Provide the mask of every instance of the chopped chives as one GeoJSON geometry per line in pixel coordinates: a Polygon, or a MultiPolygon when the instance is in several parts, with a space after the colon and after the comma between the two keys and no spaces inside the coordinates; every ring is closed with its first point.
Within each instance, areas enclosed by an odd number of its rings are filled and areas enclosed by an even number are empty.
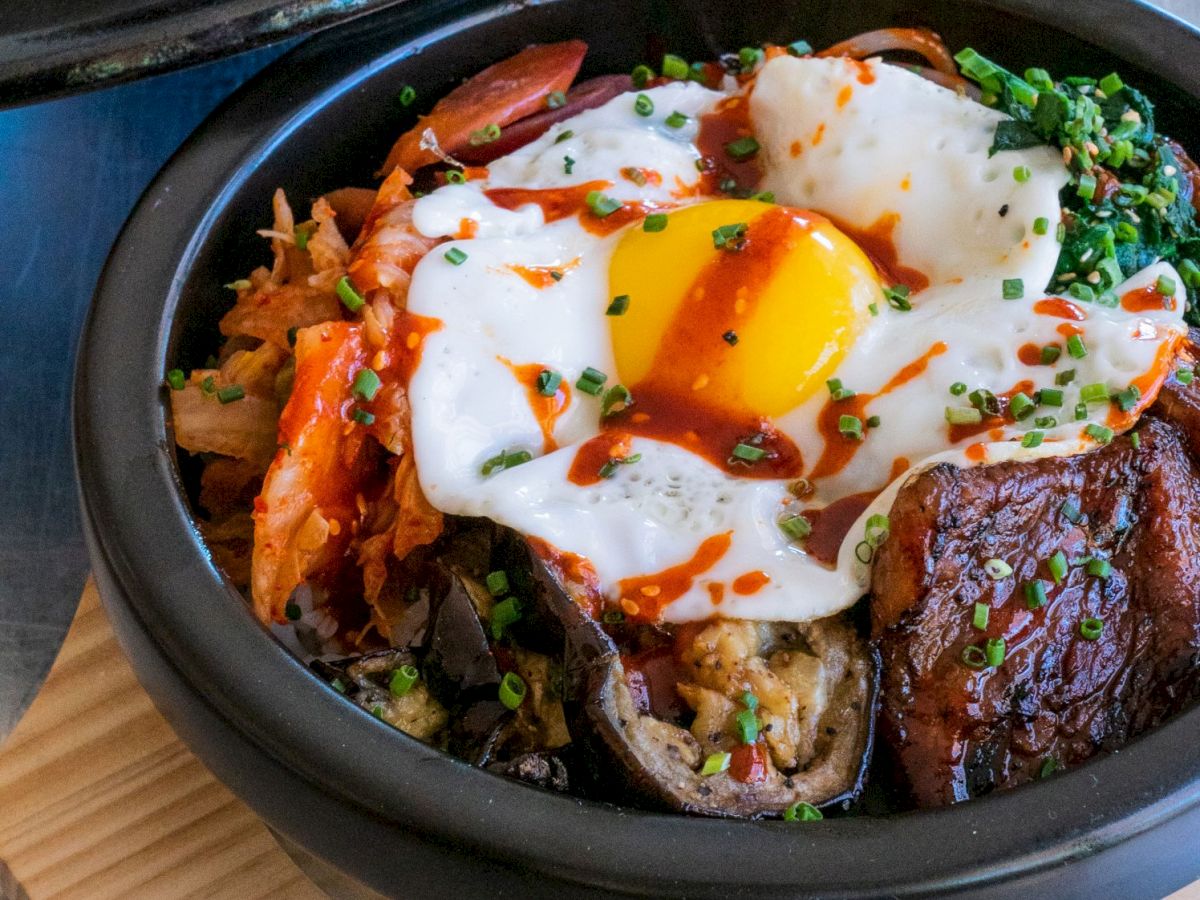
{"type": "Polygon", "coordinates": [[[1039,217],[1034,220],[1032,228],[1034,233],[1037,235],[1045,235],[1048,230],[1049,220],[1045,217],[1039,217]]]}
{"type": "Polygon", "coordinates": [[[736,161],[740,162],[748,160],[756,156],[760,149],[760,145],[753,136],[746,136],[728,143],[724,147],[726,154],[736,161]]]}
{"type": "Polygon", "coordinates": [[[748,462],[758,462],[766,456],[766,451],[758,447],[742,443],[737,443],[732,451],[733,458],[739,459],[748,462]]]}
{"type": "Polygon", "coordinates": [[[600,218],[604,218],[622,208],[622,203],[618,200],[607,196],[597,190],[592,190],[585,196],[585,202],[592,214],[600,218]]]}
{"type": "Polygon", "coordinates": [[[1003,663],[1005,656],[1005,641],[1001,638],[994,638],[987,640],[985,646],[985,654],[987,665],[994,668],[998,667],[1003,663]]]}
{"type": "Polygon", "coordinates": [[[207,395],[210,395],[216,392],[215,376],[210,375],[203,379],[200,386],[203,393],[207,395]]]}
{"type": "Polygon", "coordinates": [[[1022,420],[1030,415],[1034,412],[1036,405],[1030,397],[1023,392],[1018,392],[1009,399],[1009,410],[1013,417],[1018,420],[1022,420]]]}
{"type": "Polygon", "coordinates": [[[779,521],[778,525],[781,531],[791,540],[800,540],[810,536],[812,528],[811,524],[807,518],[800,514],[796,514],[787,517],[779,521]]]}
{"type": "Polygon", "coordinates": [[[498,596],[509,592],[509,583],[506,572],[502,570],[498,570],[490,573],[486,576],[485,583],[490,593],[494,596],[498,596]]]}
{"type": "Polygon", "coordinates": [[[1085,302],[1093,302],[1096,298],[1095,290],[1089,285],[1082,282],[1072,282],[1066,292],[1075,299],[1085,302]]]}
{"type": "Polygon", "coordinates": [[[996,558],[988,559],[984,564],[984,569],[987,575],[993,580],[1000,580],[1013,574],[1013,569],[1006,561],[996,558]]]}
{"type": "Polygon", "coordinates": [[[1033,580],[1024,583],[1023,590],[1026,602],[1026,607],[1031,610],[1040,608],[1046,605],[1048,599],[1045,584],[1042,580],[1033,580]]]}
{"type": "Polygon", "coordinates": [[[634,103],[634,110],[639,116],[648,117],[652,115],[654,111],[654,105],[652,100],[645,94],[638,94],[634,103]]]}
{"type": "Polygon", "coordinates": [[[1114,94],[1123,89],[1124,85],[1120,77],[1115,73],[1111,73],[1100,80],[1099,85],[1100,89],[1107,95],[1111,97],[1114,94]]]}
{"type": "Polygon", "coordinates": [[[866,426],[869,428],[876,428],[880,426],[881,422],[880,416],[876,415],[871,415],[866,421],[866,426]]]}
{"type": "Polygon", "coordinates": [[[803,821],[818,821],[823,819],[823,815],[821,811],[810,803],[803,801],[798,801],[787,807],[783,814],[783,820],[788,822],[803,821]]]}
{"type": "Polygon", "coordinates": [[[1194,370],[1187,367],[1180,367],[1175,373],[1177,381],[1182,385],[1186,386],[1191,384],[1194,379],[1194,370]]]}
{"type": "Polygon", "coordinates": [[[981,423],[983,418],[982,412],[978,409],[973,407],[953,407],[947,406],[945,409],[945,420],[951,425],[969,425],[981,423]]]}
{"type": "Polygon", "coordinates": [[[1038,779],[1045,779],[1051,776],[1059,767],[1058,761],[1053,757],[1047,757],[1043,762],[1039,770],[1038,779]]]}
{"type": "Polygon", "coordinates": [[[1090,617],[1082,620],[1080,624],[1080,634],[1085,640],[1092,641],[1098,640],[1102,636],[1104,625],[1103,620],[1095,617],[1090,617]]]}
{"type": "Polygon", "coordinates": [[[1088,353],[1087,349],[1080,335],[1076,334],[1071,334],[1066,341],[1066,347],[1069,355],[1075,359],[1081,359],[1087,357],[1088,353]]]}
{"type": "Polygon", "coordinates": [[[1086,571],[1089,575],[1103,579],[1110,577],[1112,570],[1112,566],[1110,560],[1091,558],[1086,565],[1086,571]]]}
{"type": "Polygon", "coordinates": [[[878,303],[873,302],[868,305],[868,310],[872,316],[878,316],[878,303]]]}
{"type": "Polygon", "coordinates": [[[1019,278],[1010,278],[1002,280],[1002,294],[1004,300],[1021,299],[1024,295],[1024,288],[1023,279],[1019,278]]]}
{"type": "Polygon", "coordinates": [[[345,693],[347,687],[345,681],[340,677],[336,677],[330,682],[330,686],[336,691],[343,694],[345,693]]]}
{"type": "Polygon", "coordinates": [[[551,109],[558,109],[564,107],[567,102],[566,94],[562,91],[552,91],[547,95],[546,100],[547,107],[551,109]]]}
{"type": "Polygon", "coordinates": [[[1068,370],[1064,370],[1056,374],[1055,379],[1056,385],[1061,386],[1069,385],[1074,379],[1077,371],[1073,369],[1068,370]]]}
{"type": "Polygon", "coordinates": [[[445,178],[448,184],[462,184],[466,183],[466,178],[465,173],[460,170],[452,169],[445,172],[445,178]]]}
{"type": "Polygon", "coordinates": [[[1141,391],[1136,384],[1131,384],[1125,389],[1114,394],[1112,398],[1122,412],[1128,412],[1133,410],[1141,398],[1141,391]]]}
{"type": "Polygon", "coordinates": [[[293,230],[296,248],[301,251],[305,251],[312,232],[310,223],[303,223],[296,226],[293,230]]]}
{"type": "Polygon", "coordinates": [[[494,640],[500,640],[508,626],[520,621],[522,614],[520,601],[515,597],[510,596],[494,605],[492,611],[490,621],[490,630],[494,640]]]}
{"type": "Polygon", "coordinates": [[[654,72],[649,66],[643,65],[638,65],[633,70],[631,74],[633,85],[636,89],[643,89],[649,81],[654,78],[654,72]]]}
{"type": "Polygon", "coordinates": [[[389,692],[396,697],[402,697],[408,694],[419,679],[419,673],[415,666],[407,664],[393,671],[389,684],[389,692]]]}
{"type": "Polygon", "coordinates": [[[740,250],[748,227],[746,223],[734,223],[720,226],[711,232],[715,249],[740,250]]]}
{"type": "Polygon", "coordinates": [[[1177,286],[1175,280],[1165,275],[1160,275],[1157,280],[1155,286],[1157,292],[1161,295],[1168,297],[1174,296],[1177,286]]]}
{"type": "Polygon", "coordinates": [[[483,128],[470,133],[468,141],[471,146],[477,146],[492,143],[499,139],[501,135],[501,129],[499,125],[495,123],[489,123],[483,128]]]}
{"type": "Polygon", "coordinates": [[[960,658],[963,664],[969,668],[977,670],[982,669],[987,665],[987,658],[984,650],[977,645],[972,644],[964,647],[961,653],[960,658]]]}
{"type": "Polygon", "coordinates": [[[1059,550],[1045,562],[1053,579],[1056,584],[1061,584],[1066,576],[1068,569],[1068,565],[1066,557],[1062,550],[1059,550]]]}
{"type": "Polygon", "coordinates": [[[613,298],[606,310],[606,315],[611,316],[619,316],[625,314],[629,308],[630,298],[626,293],[613,298]]]}
{"type": "Polygon", "coordinates": [[[674,111],[664,120],[665,126],[677,129],[683,127],[689,120],[688,116],[678,111],[674,111]]]}
{"type": "Polygon", "coordinates": [[[460,265],[467,260],[468,255],[458,247],[452,247],[443,254],[444,257],[447,261],[456,266],[460,265]]]}
{"type": "Polygon", "coordinates": [[[968,398],[972,405],[982,413],[989,416],[996,416],[1000,414],[1000,406],[999,401],[991,391],[981,388],[973,391],[968,394],[968,398]]]}
{"type": "Polygon", "coordinates": [[[1085,432],[1099,443],[1104,444],[1110,443],[1114,435],[1113,430],[1105,426],[1093,423],[1086,425],[1085,432]]]}
{"type": "Polygon", "coordinates": [[[1031,171],[1028,166],[1021,165],[1014,168],[1013,171],[1013,177],[1016,182],[1021,183],[1027,182],[1031,176],[1031,171]]]}
{"type": "Polygon", "coordinates": [[[1129,435],[1131,447],[1136,451],[1140,449],[1141,444],[1140,441],[1140,434],[1137,432],[1133,432],[1129,435]]]}
{"type": "Polygon", "coordinates": [[[573,167],[577,161],[568,155],[564,155],[563,159],[564,163],[564,174],[570,175],[573,174],[573,167]]]}
{"type": "Polygon", "coordinates": [[[753,744],[758,738],[759,728],[755,711],[751,709],[744,709],[734,716],[739,738],[742,744],[747,745],[753,744]]]}
{"type": "Polygon", "coordinates": [[[1056,418],[1052,416],[1039,416],[1034,419],[1034,424],[1036,428],[1043,429],[1051,429],[1056,427],[1058,423],[1056,418]]]}
{"type": "Polygon", "coordinates": [[[574,136],[574,132],[568,129],[559,133],[555,139],[554,143],[556,144],[564,142],[574,136]]]}
{"type": "Polygon", "coordinates": [[[863,436],[862,427],[862,422],[859,418],[849,415],[842,415],[839,417],[838,428],[839,432],[845,437],[855,440],[862,440],[863,436]]]}
{"type": "Polygon", "coordinates": [[[888,515],[874,514],[867,518],[865,526],[865,539],[872,548],[878,548],[886,541],[890,533],[890,521],[888,515]]]}
{"type": "Polygon", "coordinates": [[[749,70],[755,67],[763,58],[764,54],[761,49],[753,47],[744,47],[740,49],[738,54],[740,66],[743,71],[749,70]]]}
{"type": "Polygon", "coordinates": [[[1080,399],[1085,403],[1093,403],[1106,402],[1109,398],[1109,392],[1107,386],[1102,383],[1093,383],[1081,387],[1080,392],[1080,399]]]}
{"type": "Polygon", "coordinates": [[[601,404],[601,416],[606,418],[622,411],[628,406],[631,400],[631,395],[629,391],[624,385],[616,384],[604,392],[601,404]]]}
{"type": "Polygon", "coordinates": [[[374,399],[383,384],[375,371],[368,367],[363,367],[355,376],[351,389],[352,395],[357,399],[368,402],[374,399]]]}
{"type": "Polygon", "coordinates": [[[403,107],[409,107],[416,99],[416,90],[410,85],[404,85],[399,94],[399,101],[403,107]]]}
{"type": "Polygon", "coordinates": [[[606,374],[588,366],[581,374],[575,385],[576,388],[590,395],[595,396],[599,395],[607,378],[606,374]]]}
{"type": "Polygon", "coordinates": [[[726,771],[729,767],[731,759],[731,754],[727,752],[722,753],[720,752],[711,754],[707,756],[700,770],[700,775],[706,777],[712,776],[720,773],[726,771]]]}
{"type": "Polygon", "coordinates": [[[496,472],[515,467],[528,462],[532,459],[532,454],[524,449],[516,451],[504,451],[485,461],[481,468],[481,474],[486,477],[496,472]]]}
{"type": "Polygon", "coordinates": [[[909,297],[910,293],[910,287],[902,284],[896,284],[883,290],[885,298],[891,307],[899,311],[910,311],[912,307],[909,297]]]}
{"type": "Polygon", "coordinates": [[[1081,421],[1086,419],[1088,415],[1087,407],[1084,402],[1080,402],[1075,405],[1074,412],[1074,417],[1076,421],[1081,421]]]}
{"type": "Polygon", "coordinates": [[[1044,437],[1044,432],[1035,430],[1027,433],[1022,437],[1021,444],[1023,448],[1036,448],[1042,444],[1044,437]]]}
{"type": "Polygon", "coordinates": [[[978,602],[974,604],[974,611],[972,623],[975,629],[982,631],[987,629],[990,612],[990,608],[988,604],[978,602]]]}
{"type": "Polygon", "coordinates": [[[1081,198],[1089,201],[1093,199],[1097,189],[1097,182],[1096,178],[1090,175],[1084,174],[1079,176],[1077,191],[1077,195],[1081,198]]]}
{"type": "Polygon", "coordinates": [[[955,396],[959,396],[967,392],[967,385],[962,382],[955,382],[950,385],[949,390],[950,393],[955,396]]]}
{"type": "Polygon", "coordinates": [[[351,417],[356,423],[366,426],[373,425],[376,419],[375,415],[365,410],[356,407],[352,412],[351,417]]]}
{"type": "Polygon", "coordinates": [[[855,396],[855,391],[844,388],[840,379],[833,378],[827,380],[827,386],[833,400],[839,401],[851,398],[855,396]]]}
{"type": "Polygon", "coordinates": [[[181,369],[170,369],[166,375],[166,379],[169,386],[172,390],[179,391],[183,390],[186,383],[186,379],[184,373],[181,369]]]}
{"type": "Polygon", "coordinates": [[[355,289],[351,283],[348,276],[343,276],[336,284],[335,289],[336,293],[343,304],[350,312],[357,312],[365,304],[365,300],[355,289]]]}
{"type": "Polygon", "coordinates": [[[543,369],[537,376],[537,388],[539,395],[547,397],[554,397],[556,394],[562,382],[562,374],[552,369],[543,369]]]}
{"type": "Polygon", "coordinates": [[[504,674],[498,689],[498,697],[501,703],[509,710],[515,710],[520,707],[525,697],[527,689],[525,682],[517,673],[511,671],[504,674]]]}
{"type": "Polygon", "coordinates": [[[245,396],[244,388],[240,385],[234,384],[222,388],[216,391],[217,398],[222,405],[228,404],[243,399],[245,396]]]}
{"type": "Polygon", "coordinates": [[[1057,407],[1061,407],[1064,399],[1064,394],[1062,390],[1051,388],[1043,388],[1038,393],[1038,400],[1041,405],[1057,407]]]}
{"type": "Polygon", "coordinates": [[[668,222],[668,216],[664,213],[653,213],[645,217],[643,224],[643,231],[650,233],[660,232],[666,229],[668,222]]]}

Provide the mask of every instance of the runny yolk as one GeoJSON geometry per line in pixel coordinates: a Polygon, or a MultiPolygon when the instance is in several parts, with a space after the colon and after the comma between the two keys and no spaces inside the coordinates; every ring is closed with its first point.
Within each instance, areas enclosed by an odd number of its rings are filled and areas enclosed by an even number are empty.
{"type": "Polygon", "coordinates": [[[795,444],[773,428],[771,419],[797,406],[825,383],[851,345],[866,316],[866,306],[878,298],[879,284],[869,260],[843,235],[815,214],[751,201],[722,200],[699,204],[671,213],[666,231],[648,234],[637,228],[626,233],[615,251],[610,268],[610,293],[630,295],[628,312],[610,320],[617,370],[633,397],[631,405],[605,422],[605,427],[677,443],[739,477],[795,478],[803,467],[795,444]],[[739,223],[745,230],[720,250],[714,244],[713,231],[739,223]],[[740,442],[764,451],[763,458],[747,462],[731,457],[740,442]]]}

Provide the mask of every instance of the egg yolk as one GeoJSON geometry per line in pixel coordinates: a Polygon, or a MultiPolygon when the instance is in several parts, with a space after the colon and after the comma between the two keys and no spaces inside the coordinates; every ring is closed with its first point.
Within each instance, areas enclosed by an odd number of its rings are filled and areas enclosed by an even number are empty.
{"type": "Polygon", "coordinates": [[[632,227],[620,240],[610,264],[611,295],[630,297],[625,314],[609,317],[618,372],[625,384],[694,398],[710,408],[774,417],[787,412],[820,388],[834,372],[869,314],[868,305],[879,300],[881,287],[872,263],[851,240],[818,214],[749,200],[714,200],[669,213],[665,230],[654,232],[632,227]]]}

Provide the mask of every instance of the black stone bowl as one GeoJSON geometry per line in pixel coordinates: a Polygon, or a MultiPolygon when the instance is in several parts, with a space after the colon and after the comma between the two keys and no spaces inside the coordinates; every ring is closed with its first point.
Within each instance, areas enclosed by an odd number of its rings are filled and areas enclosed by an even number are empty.
{"type": "Polygon", "coordinates": [[[698,59],[761,41],[787,42],[803,36],[818,47],[869,28],[890,25],[932,25],[955,49],[968,44],[1018,70],[1034,64],[1061,74],[1119,72],[1158,101],[1161,130],[1200,148],[1200,33],[1134,0],[580,0],[503,4],[414,1],[307,41],[242,89],[196,132],[148,189],[119,238],[99,284],[78,359],[75,410],[77,464],[95,571],[114,626],[149,694],[198,756],[273,827],[330,863],[388,894],[415,896],[621,892],[716,897],[769,894],[835,896],[963,891],[991,897],[1038,890],[1058,896],[1157,896],[1200,875],[1200,714],[1195,709],[1116,753],[1034,785],[941,810],[800,824],[722,821],[649,813],[557,796],[480,771],[389,728],[328,689],[269,635],[212,563],[199,537],[173,441],[162,382],[166,368],[199,365],[214,344],[217,320],[232,298],[219,287],[263,261],[267,247],[253,232],[269,221],[269,198],[279,184],[298,202],[342,185],[365,185],[411,116],[395,99],[404,83],[415,85],[424,108],[463,78],[533,42],[582,37],[591,45],[585,75],[627,70],[668,48],[698,59]]]}

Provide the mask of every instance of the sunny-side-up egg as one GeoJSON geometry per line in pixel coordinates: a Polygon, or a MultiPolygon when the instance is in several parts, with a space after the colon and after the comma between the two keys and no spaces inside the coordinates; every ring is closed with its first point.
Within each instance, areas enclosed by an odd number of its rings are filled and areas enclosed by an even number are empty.
{"type": "Polygon", "coordinates": [[[1150,267],[1098,303],[1045,296],[1057,256],[1058,193],[1068,178],[1060,157],[1044,146],[987,156],[998,113],[883,62],[782,58],[765,64],[751,85],[723,93],[679,82],[620,97],[559,124],[537,141],[490,165],[485,177],[440,188],[417,202],[413,222],[425,235],[452,238],[416,266],[408,308],[441,323],[425,340],[410,388],[415,456],[421,485],[432,504],[447,513],[490,518],[534,538],[536,546],[588,572],[602,597],[630,617],[682,622],[721,616],[805,622],[844,609],[861,595],[865,576],[862,546],[869,514],[885,510],[905,472],[941,459],[963,465],[1084,450],[1134,422],[1165,376],[1184,328],[1177,280],[1164,263],[1150,267]],[[761,184],[776,200],[730,199],[702,169],[702,129],[733,116],[756,136],[761,184]]]}

